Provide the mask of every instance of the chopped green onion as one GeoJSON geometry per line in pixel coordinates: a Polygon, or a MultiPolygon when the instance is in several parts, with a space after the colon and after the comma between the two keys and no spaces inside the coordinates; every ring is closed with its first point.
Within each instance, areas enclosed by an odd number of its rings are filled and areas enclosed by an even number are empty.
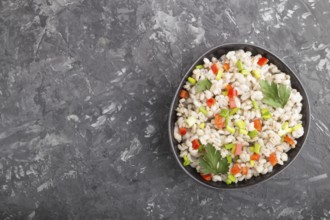
{"type": "Polygon", "coordinates": [[[184,155],[183,158],[184,162],[183,163],[184,166],[186,166],[190,165],[190,161],[187,156],[188,155],[184,155]]]}
{"type": "Polygon", "coordinates": [[[233,174],[229,174],[228,176],[228,180],[229,178],[232,182],[236,182],[236,178],[233,174]]]}
{"type": "Polygon", "coordinates": [[[249,72],[251,71],[245,69],[241,70],[241,72],[243,75],[247,75],[251,73],[249,72]]]}
{"type": "Polygon", "coordinates": [[[203,121],[201,124],[200,122],[199,128],[204,129],[205,127],[205,123],[203,121]]]}
{"type": "Polygon", "coordinates": [[[245,129],[239,129],[239,132],[244,135],[247,135],[248,133],[249,132],[245,129]]]}
{"type": "Polygon", "coordinates": [[[261,112],[262,118],[266,120],[271,118],[272,115],[271,114],[268,109],[269,108],[265,108],[261,109],[261,112]]]}
{"type": "Polygon", "coordinates": [[[188,81],[193,85],[195,85],[196,84],[196,80],[194,78],[190,77],[188,77],[188,81]]]}
{"type": "Polygon", "coordinates": [[[234,154],[236,149],[236,146],[234,145],[231,150],[231,153],[234,154]]]}
{"type": "Polygon", "coordinates": [[[240,129],[244,129],[246,127],[246,123],[242,120],[238,120],[237,119],[236,124],[240,129]]]}
{"type": "Polygon", "coordinates": [[[227,109],[222,109],[220,112],[220,116],[225,117],[227,117],[229,114],[229,110],[227,109]]]}
{"type": "Polygon", "coordinates": [[[223,74],[223,71],[222,70],[218,70],[218,72],[216,76],[216,80],[220,80],[223,74]]]}
{"type": "Polygon", "coordinates": [[[250,152],[254,152],[255,148],[254,150],[254,147],[249,147],[250,151],[250,152]]]}
{"type": "Polygon", "coordinates": [[[234,134],[235,132],[235,128],[228,126],[226,126],[226,130],[231,133],[234,134]]]}
{"type": "Polygon", "coordinates": [[[239,71],[242,71],[243,69],[243,65],[241,60],[238,60],[236,64],[239,71]]]}
{"type": "Polygon", "coordinates": [[[225,126],[228,126],[229,120],[229,116],[226,116],[225,119],[225,126]]]}
{"type": "Polygon", "coordinates": [[[288,128],[289,123],[287,122],[286,122],[282,125],[282,129],[285,130],[287,128],[288,128]]]}
{"type": "Polygon", "coordinates": [[[236,145],[232,143],[224,145],[225,149],[229,150],[230,149],[231,149],[236,145]]]}
{"type": "Polygon", "coordinates": [[[259,108],[258,103],[254,100],[252,100],[252,103],[255,110],[258,110],[259,108]]]}
{"type": "Polygon", "coordinates": [[[199,107],[199,112],[201,112],[206,116],[207,116],[207,112],[208,113],[206,109],[202,106],[199,107]]]}
{"type": "Polygon", "coordinates": [[[300,123],[296,125],[292,128],[292,131],[295,131],[301,128],[302,128],[302,124],[300,123]]]}
{"type": "Polygon", "coordinates": [[[196,68],[194,69],[201,69],[205,67],[202,65],[198,65],[194,67],[196,68]]]}
{"type": "Polygon", "coordinates": [[[227,96],[228,96],[228,91],[224,91],[223,90],[222,95],[227,96]]]}
{"type": "Polygon", "coordinates": [[[226,184],[229,185],[233,182],[228,178],[226,180],[226,184]]]}
{"type": "Polygon", "coordinates": [[[236,114],[239,110],[239,108],[235,108],[230,111],[230,115],[232,115],[236,114]]]}
{"type": "Polygon", "coordinates": [[[255,163],[255,161],[254,160],[250,160],[250,166],[253,167],[254,167],[255,163]]]}
{"type": "Polygon", "coordinates": [[[260,154],[260,148],[261,148],[260,144],[256,143],[255,143],[254,147],[254,151],[255,153],[260,154]]]}
{"type": "Polygon", "coordinates": [[[259,79],[260,77],[260,72],[257,70],[253,70],[252,73],[255,78],[259,79]]]}
{"type": "Polygon", "coordinates": [[[231,164],[232,163],[232,159],[231,155],[228,155],[226,156],[228,164],[231,164]]]}
{"type": "Polygon", "coordinates": [[[248,136],[252,139],[258,135],[258,131],[256,130],[252,130],[254,131],[250,131],[248,134],[248,136]]]}
{"type": "Polygon", "coordinates": [[[293,128],[287,128],[284,130],[288,133],[291,133],[293,130],[293,128]]]}
{"type": "Polygon", "coordinates": [[[195,118],[191,116],[191,118],[190,116],[187,120],[186,118],[186,122],[188,126],[188,127],[192,127],[196,122],[196,119],[195,118]]]}

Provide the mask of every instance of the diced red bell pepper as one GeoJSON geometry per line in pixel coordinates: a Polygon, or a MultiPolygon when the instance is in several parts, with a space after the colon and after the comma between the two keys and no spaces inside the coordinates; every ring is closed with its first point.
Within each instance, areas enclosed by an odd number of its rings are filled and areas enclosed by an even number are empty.
{"type": "Polygon", "coordinates": [[[255,153],[251,155],[250,159],[253,160],[258,161],[260,159],[260,155],[255,153]]]}
{"type": "Polygon", "coordinates": [[[235,98],[233,97],[231,98],[229,98],[229,107],[232,109],[237,107],[235,100],[235,98]]]}
{"type": "Polygon", "coordinates": [[[218,114],[216,114],[214,120],[214,124],[216,128],[221,129],[224,127],[225,123],[225,118],[224,118],[218,114]]]}
{"type": "Polygon", "coordinates": [[[272,153],[271,153],[269,157],[269,161],[272,166],[274,166],[278,163],[277,158],[275,152],[274,152],[272,153]]]}
{"type": "Polygon", "coordinates": [[[219,70],[218,65],[214,63],[213,65],[212,63],[211,69],[216,76],[219,70]]]}
{"type": "Polygon", "coordinates": [[[230,64],[229,63],[225,63],[223,66],[224,71],[229,71],[230,67],[230,64]]]}
{"type": "Polygon", "coordinates": [[[211,181],[212,177],[211,174],[205,174],[205,175],[201,173],[200,172],[201,177],[205,180],[207,181],[211,181]]]}
{"type": "Polygon", "coordinates": [[[212,107],[216,102],[216,99],[215,98],[211,98],[207,100],[206,103],[208,107],[212,107]]]}
{"type": "Polygon", "coordinates": [[[248,173],[248,168],[249,167],[245,166],[241,168],[241,171],[242,175],[247,175],[248,173]]]}
{"type": "Polygon", "coordinates": [[[226,87],[227,93],[228,93],[228,97],[231,98],[238,95],[238,94],[237,90],[233,88],[229,83],[226,87]]]}
{"type": "Polygon", "coordinates": [[[254,119],[253,123],[254,121],[254,127],[257,131],[261,131],[262,129],[262,121],[261,120],[257,118],[258,119],[254,119]]]}
{"type": "Polygon", "coordinates": [[[234,155],[235,154],[236,155],[240,155],[242,152],[242,148],[243,144],[236,144],[235,149],[234,155]]]}
{"type": "Polygon", "coordinates": [[[180,99],[181,98],[185,98],[185,99],[189,98],[189,94],[188,91],[187,91],[183,89],[182,89],[179,94],[180,99]]]}
{"type": "Polygon", "coordinates": [[[187,130],[186,128],[182,127],[183,128],[179,128],[179,132],[181,136],[182,134],[182,136],[186,134],[187,130]]]}
{"type": "Polygon", "coordinates": [[[260,66],[264,66],[262,65],[268,64],[266,63],[270,60],[266,59],[268,58],[262,57],[258,60],[258,65],[260,66]]]}
{"type": "Polygon", "coordinates": [[[198,139],[194,139],[192,142],[192,145],[193,149],[199,149],[199,148],[201,145],[198,139]]]}
{"type": "Polygon", "coordinates": [[[291,145],[295,145],[295,144],[294,140],[289,136],[287,135],[284,137],[284,141],[291,145]]]}
{"type": "Polygon", "coordinates": [[[240,173],[241,169],[239,165],[240,164],[234,164],[232,168],[231,167],[231,172],[234,176],[235,175],[239,173],[240,173]]]}

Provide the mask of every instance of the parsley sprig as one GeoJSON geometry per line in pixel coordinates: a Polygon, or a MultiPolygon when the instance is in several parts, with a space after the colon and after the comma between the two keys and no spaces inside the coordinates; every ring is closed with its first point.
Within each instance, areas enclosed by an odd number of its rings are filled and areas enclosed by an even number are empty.
{"type": "Polygon", "coordinates": [[[202,152],[200,159],[201,172],[204,174],[223,174],[228,172],[229,166],[228,162],[226,158],[222,158],[220,152],[214,148],[211,144],[207,144],[202,152]]]}
{"type": "Polygon", "coordinates": [[[286,104],[287,103],[291,93],[291,88],[283,84],[277,84],[274,82],[269,83],[267,80],[262,80],[260,83],[262,94],[263,92],[263,97],[262,102],[276,108],[283,108],[286,104]]]}
{"type": "Polygon", "coordinates": [[[196,89],[199,93],[200,92],[210,89],[212,85],[211,81],[207,79],[202,79],[204,80],[199,80],[196,85],[196,89]]]}

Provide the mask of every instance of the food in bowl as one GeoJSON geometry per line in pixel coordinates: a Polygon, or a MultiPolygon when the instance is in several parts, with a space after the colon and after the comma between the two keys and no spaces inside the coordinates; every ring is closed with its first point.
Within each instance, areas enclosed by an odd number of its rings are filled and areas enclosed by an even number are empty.
{"type": "Polygon", "coordinates": [[[254,57],[250,51],[237,50],[229,52],[219,58],[212,57],[211,61],[207,58],[203,59],[204,64],[197,65],[179,93],[180,99],[176,110],[177,120],[174,127],[174,138],[179,142],[178,146],[183,165],[194,167],[206,181],[222,181],[231,184],[246,180],[272,171],[274,166],[283,165],[288,159],[287,151],[295,147],[297,138],[303,136],[304,132],[301,110],[302,110],[302,96],[297,90],[291,87],[290,76],[282,72],[266,58],[259,54],[254,57]]]}

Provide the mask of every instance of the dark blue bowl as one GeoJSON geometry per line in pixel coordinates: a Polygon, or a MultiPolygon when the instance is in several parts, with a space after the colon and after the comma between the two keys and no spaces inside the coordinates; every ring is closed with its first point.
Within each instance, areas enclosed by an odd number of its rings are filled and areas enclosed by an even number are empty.
{"type": "Polygon", "coordinates": [[[310,126],[310,107],[307,94],[301,82],[293,72],[282,60],[272,53],[267,50],[255,45],[234,43],[232,44],[227,44],[218,46],[211,49],[198,58],[193,64],[184,76],[179,85],[174,96],[170,109],[168,127],[170,142],[176,160],[185,173],[189,175],[193,179],[204,186],[216,189],[235,189],[249,187],[268,180],[281,172],[291,164],[300,152],[307,138],[310,126]],[[297,140],[296,147],[288,152],[288,161],[283,164],[285,165],[277,165],[274,167],[272,172],[256,177],[252,177],[251,179],[242,181],[235,184],[228,185],[223,182],[209,182],[204,180],[195,169],[189,166],[186,167],[182,165],[182,160],[179,156],[181,151],[177,148],[178,144],[173,135],[174,129],[174,125],[177,119],[176,113],[176,109],[178,105],[179,97],[178,99],[179,93],[187,79],[192,73],[193,70],[196,65],[203,64],[203,58],[209,58],[216,57],[218,58],[230,51],[242,49],[245,51],[250,51],[254,55],[260,54],[268,59],[272,63],[275,65],[283,72],[290,75],[292,88],[297,89],[303,97],[302,106],[302,119],[304,130],[304,135],[297,140]]]}

